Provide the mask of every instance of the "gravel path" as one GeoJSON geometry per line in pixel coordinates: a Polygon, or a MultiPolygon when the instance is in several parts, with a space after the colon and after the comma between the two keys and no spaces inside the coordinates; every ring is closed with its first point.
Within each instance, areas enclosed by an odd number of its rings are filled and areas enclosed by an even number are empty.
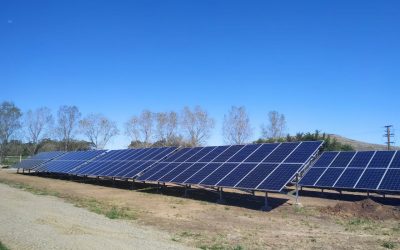
{"type": "Polygon", "coordinates": [[[35,195],[28,192],[16,189],[0,183],[0,240],[11,249],[189,249],[170,240],[170,236],[155,229],[142,226],[134,222],[118,220],[112,220],[105,217],[88,211],[82,208],[78,208],[58,198],[54,197],[35,195]]]}

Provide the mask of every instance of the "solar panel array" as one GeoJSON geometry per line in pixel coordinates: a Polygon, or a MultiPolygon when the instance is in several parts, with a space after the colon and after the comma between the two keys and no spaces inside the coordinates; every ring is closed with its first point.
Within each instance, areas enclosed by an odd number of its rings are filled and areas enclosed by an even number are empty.
{"type": "Polygon", "coordinates": [[[106,154],[102,155],[78,169],[73,169],[67,173],[84,176],[91,176],[112,177],[124,179],[125,178],[134,178],[138,174],[158,161],[166,157],[177,149],[176,147],[165,147],[161,148],[147,148],[137,149],[115,150],[108,151],[106,154]]]}
{"type": "Polygon", "coordinates": [[[62,173],[67,173],[73,169],[78,167],[90,160],[91,160],[105,152],[105,150],[92,150],[90,151],[81,151],[67,152],[61,156],[57,158],[43,164],[33,170],[36,172],[41,172],[62,173]]]}
{"type": "Polygon", "coordinates": [[[35,155],[20,162],[13,166],[16,168],[23,168],[21,169],[31,170],[35,168],[48,161],[58,157],[65,153],[66,152],[60,151],[53,151],[49,152],[42,152],[35,155]]]}
{"type": "Polygon", "coordinates": [[[300,181],[299,184],[303,186],[323,188],[348,189],[376,191],[400,191],[400,151],[360,151],[358,152],[324,152],[319,158],[311,167],[300,181]]]}
{"type": "Polygon", "coordinates": [[[185,148],[181,149],[171,156],[149,168],[146,172],[136,179],[140,181],[146,181],[181,184],[192,184],[205,186],[222,187],[279,192],[284,188],[304,166],[318,151],[322,144],[321,140],[316,142],[304,142],[282,143],[239,145],[226,146],[185,148]]]}

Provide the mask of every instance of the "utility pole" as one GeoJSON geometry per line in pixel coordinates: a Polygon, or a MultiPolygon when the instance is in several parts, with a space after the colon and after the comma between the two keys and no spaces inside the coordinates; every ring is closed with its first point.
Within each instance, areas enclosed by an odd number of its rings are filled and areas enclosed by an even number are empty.
{"type": "Polygon", "coordinates": [[[393,125],[388,125],[384,126],[385,128],[385,132],[384,137],[388,138],[387,139],[387,143],[386,141],[387,147],[387,149],[390,150],[392,144],[394,144],[394,142],[390,139],[394,138],[394,133],[391,132],[391,127],[392,129],[393,125]]]}

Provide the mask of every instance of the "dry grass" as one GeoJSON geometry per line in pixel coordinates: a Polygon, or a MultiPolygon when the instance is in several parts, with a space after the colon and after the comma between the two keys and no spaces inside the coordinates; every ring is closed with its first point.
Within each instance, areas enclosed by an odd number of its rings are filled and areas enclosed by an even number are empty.
{"type": "Polygon", "coordinates": [[[262,195],[250,199],[250,195],[243,195],[235,193],[226,194],[227,203],[223,205],[214,203],[218,196],[209,192],[197,190],[189,192],[189,198],[183,198],[183,189],[175,187],[170,187],[158,193],[156,189],[149,185],[138,185],[134,191],[97,185],[93,185],[61,180],[24,175],[18,175],[5,171],[0,171],[0,182],[41,195],[52,195],[99,214],[103,214],[111,219],[129,219],[141,224],[149,225],[167,232],[171,235],[171,240],[204,249],[293,249],[350,249],[356,246],[360,249],[392,249],[400,246],[400,222],[395,220],[374,220],[358,218],[347,218],[324,213],[322,208],[337,205],[337,200],[325,199],[313,197],[301,197],[302,207],[293,206],[294,201],[282,194],[270,194],[270,200],[273,210],[269,212],[263,212],[258,209],[262,206],[262,195]]]}

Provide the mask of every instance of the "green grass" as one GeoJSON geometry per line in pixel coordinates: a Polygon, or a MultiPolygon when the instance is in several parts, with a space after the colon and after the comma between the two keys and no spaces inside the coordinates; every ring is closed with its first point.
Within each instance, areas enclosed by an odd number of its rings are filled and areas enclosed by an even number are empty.
{"type": "Polygon", "coordinates": [[[5,180],[0,179],[0,182],[8,185],[12,187],[20,189],[38,195],[44,195],[53,196],[57,197],[62,198],[78,207],[84,208],[92,212],[103,215],[110,219],[122,219],[133,220],[137,219],[137,215],[136,211],[126,207],[118,207],[114,205],[99,201],[93,198],[81,198],[70,196],[63,195],[58,192],[52,191],[45,188],[39,188],[33,187],[27,184],[19,183],[15,183],[5,180]]]}
{"type": "Polygon", "coordinates": [[[0,250],[8,250],[8,249],[0,240],[0,250]]]}
{"type": "Polygon", "coordinates": [[[396,248],[396,244],[394,242],[386,241],[382,243],[381,246],[388,249],[394,249],[396,248]]]}

